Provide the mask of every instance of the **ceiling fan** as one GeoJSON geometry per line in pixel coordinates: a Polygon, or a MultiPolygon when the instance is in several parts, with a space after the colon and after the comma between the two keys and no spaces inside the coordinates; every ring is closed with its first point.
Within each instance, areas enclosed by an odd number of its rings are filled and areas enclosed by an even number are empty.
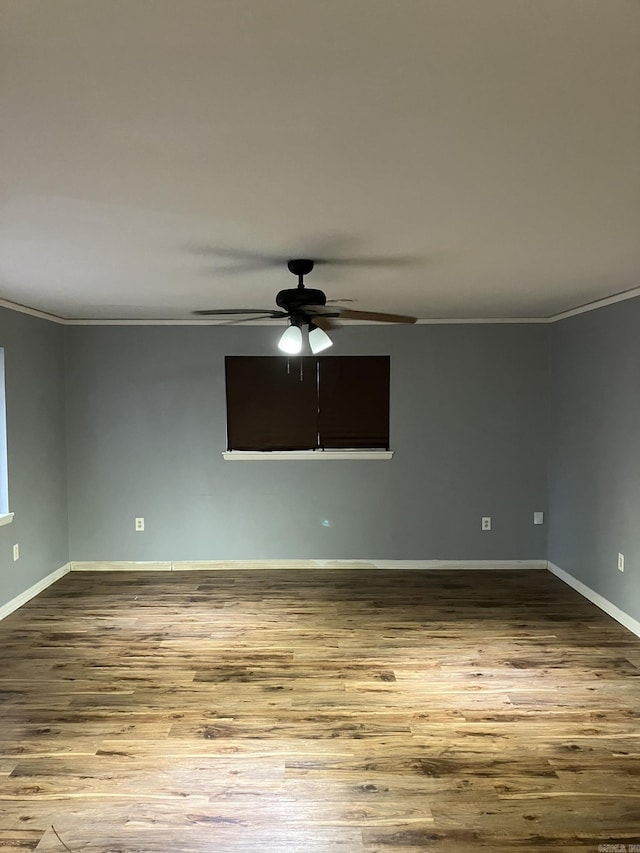
{"type": "Polygon", "coordinates": [[[308,337],[311,350],[315,354],[331,346],[332,342],[326,332],[338,327],[334,321],[341,319],[414,324],[417,318],[410,316],[350,309],[337,305],[327,305],[326,294],[322,290],[304,287],[304,277],[314,269],[314,260],[300,258],[288,260],[287,265],[289,271],[298,278],[297,287],[285,289],[278,292],[275,300],[280,310],[258,309],[226,309],[198,310],[191,313],[198,316],[238,316],[238,322],[261,319],[289,319],[289,325],[279,340],[278,346],[284,353],[297,354],[301,352],[303,343],[302,327],[308,327],[308,337]]]}

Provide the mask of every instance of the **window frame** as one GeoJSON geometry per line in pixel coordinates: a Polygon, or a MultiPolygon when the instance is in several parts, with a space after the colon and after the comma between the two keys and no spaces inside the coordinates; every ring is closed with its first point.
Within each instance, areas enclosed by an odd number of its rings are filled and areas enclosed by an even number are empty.
{"type": "Polygon", "coordinates": [[[0,526],[12,523],[15,514],[9,510],[9,493],[8,460],[7,425],[6,416],[6,393],[5,370],[5,348],[0,346],[0,526]]]}
{"type": "MultiPolygon", "coordinates": [[[[386,356],[306,356],[287,358],[280,356],[225,356],[225,380],[227,437],[226,448],[221,455],[225,461],[332,461],[349,459],[366,460],[385,460],[393,458],[393,451],[389,448],[390,430],[390,387],[391,357],[386,356]],[[281,382],[280,365],[286,364],[292,378],[306,365],[305,382],[308,387],[310,375],[313,389],[313,403],[309,397],[308,388],[299,395],[293,405],[314,406],[313,415],[309,410],[300,419],[302,439],[295,434],[291,443],[293,447],[280,446],[277,414],[275,420],[276,439],[269,432],[273,424],[267,421],[265,447],[251,446],[260,444],[246,418],[242,421],[242,406],[246,409],[255,402],[242,390],[237,390],[245,370],[250,377],[252,365],[263,360],[267,386],[272,367],[277,369],[274,379],[276,394],[281,382]],[[324,441],[322,435],[320,402],[322,398],[321,377],[323,364],[327,369],[326,399],[337,408],[346,397],[351,399],[352,391],[340,388],[339,373],[334,370],[337,360],[350,362],[356,374],[365,367],[364,362],[369,359],[376,361],[377,381],[382,388],[382,394],[373,393],[371,410],[372,430],[368,432],[368,422],[351,446],[348,437],[350,429],[356,429],[353,435],[357,437],[359,409],[346,407],[344,426],[345,432],[341,434],[340,418],[329,417],[324,441]],[[314,446],[309,447],[307,415],[313,417],[314,446]],[[236,419],[231,427],[230,419],[236,419]],[[338,433],[334,430],[338,421],[338,433]],[[230,377],[235,384],[230,386],[230,377]],[[238,430],[238,421],[243,423],[238,430]]],[[[246,387],[256,388],[255,376],[252,383],[245,378],[246,387]]],[[[287,378],[282,386],[285,394],[287,378]]],[[[366,382],[361,382],[358,387],[366,386],[366,382]]],[[[370,401],[364,400],[365,408],[370,401]]],[[[269,407],[267,394],[267,412],[269,407]]]]}

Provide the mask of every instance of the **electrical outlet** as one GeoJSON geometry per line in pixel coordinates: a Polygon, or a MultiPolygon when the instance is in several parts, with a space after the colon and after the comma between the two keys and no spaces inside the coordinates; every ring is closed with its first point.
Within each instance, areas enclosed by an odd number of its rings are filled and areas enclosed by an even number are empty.
{"type": "Polygon", "coordinates": [[[534,525],[544,525],[544,512],[540,511],[535,511],[533,514],[533,521],[534,525]]]}
{"type": "Polygon", "coordinates": [[[624,554],[620,553],[618,553],[617,567],[619,571],[624,572],[624,554]]]}
{"type": "Polygon", "coordinates": [[[484,531],[490,531],[491,529],[491,524],[492,522],[491,517],[482,517],[481,529],[484,531]]]}
{"type": "Polygon", "coordinates": [[[140,517],[139,517],[135,519],[135,530],[138,532],[144,531],[145,527],[145,522],[144,518],[140,517]]]}
{"type": "Polygon", "coordinates": [[[16,561],[19,559],[19,543],[18,545],[17,543],[13,545],[13,560],[16,561]]]}

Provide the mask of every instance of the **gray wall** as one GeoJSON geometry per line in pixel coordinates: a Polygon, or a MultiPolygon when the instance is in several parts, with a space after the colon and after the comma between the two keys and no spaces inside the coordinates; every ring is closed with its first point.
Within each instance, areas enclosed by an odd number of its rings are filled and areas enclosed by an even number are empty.
{"type": "Polygon", "coordinates": [[[9,509],[16,514],[13,523],[0,527],[0,607],[67,562],[68,549],[66,483],[63,330],[61,326],[0,307],[0,344],[5,351],[8,465],[9,487],[9,509]],[[12,558],[13,543],[20,545],[20,559],[15,563],[12,558]]]}
{"type": "Polygon", "coordinates": [[[348,327],[335,334],[334,354],[391,354],[391,442],[396,454],[390,462],[224,462],[219,454],[225,449],[224,355],[273,355],[280,330],[272,327],[116,326],[67,327],[67,414],[70,548],[72,560],[181,560],[279,558],[482,559],[545,559],[547,528],[532,526],[532,511],[546,509],[547,328],[538,324],[394,327],[348,327]],[[488,534],[480,531],[480,516],[493,515],[494,530],[488,534]],[[146,518],[146,532],[134,533],[135,516],[146,518]]]}
{"type": "Polygon", "coordinates": [[[549,483],[549,560],[564,569],[636,619],[640,619],[640,459],[640,297],[560,321],[551,327],[551,375],[549,483]],[[625,554],[625,573],[617,571],[617,552],[625,554]]]}
{"type": "Polygon", "coordinates": [[[346,328],[336,335],[335,354],[390,354],[392,358],[392,444],[397,454],[391,462],[224,463],[225,425],[223,364],[225,354],[272,354],[277,330],[266,327],[63,327],[0,308],[0,345],[5,348],[10,494],[14,523],[0,528],[0,606],[70,559],[248,559],[261,557],[419,559],[549,559],[640,620],[640,587],[635,576],[640,556],[640,333],[640,298],[546,325],[461,325],[346,328]],[[546,463],[549,473],[547,527],[533,527],[530,516],[535,509],[546,509],[546,463]],[[495,529],[488,535],[478,529],[481,514],[492,514],[495,529]],[[67,423],[65,447],[63,336],[66,340],[67,423]],[[139,535],[132,530],[135,515],[146,517],[147,531],[139,535]],[[626,573],[616,571],[617,551],[625,553],[626,573]],[[12,543],[20,542],[21,559],[13,563],[12,543]],[[67,528],[67,475],[70,495],[67,528]]]}

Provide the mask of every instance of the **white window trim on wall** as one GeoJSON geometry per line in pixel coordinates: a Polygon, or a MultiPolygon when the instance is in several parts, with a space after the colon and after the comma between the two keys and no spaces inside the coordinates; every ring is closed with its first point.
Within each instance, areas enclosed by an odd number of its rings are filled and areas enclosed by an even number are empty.
{"type": "Polygon", "coordinates": [[[228,461],[290,461],[294,460],[303,461],[318,460],[322,461],[341,460],[361,460],[376,461],[392,459],[394,451],[390,450],[316,450],[294,451],[237,451],[222,451],[223,460],[228,461]]]}
{"type": "Polygon", "coordinates": [[[8,453],[6,419],[6,402],[5,369],[4,348],[0,346],[0,525],[4,525],[9,523],[13,520],[14,514],[9,511],[8,474],[8,453]]]}

